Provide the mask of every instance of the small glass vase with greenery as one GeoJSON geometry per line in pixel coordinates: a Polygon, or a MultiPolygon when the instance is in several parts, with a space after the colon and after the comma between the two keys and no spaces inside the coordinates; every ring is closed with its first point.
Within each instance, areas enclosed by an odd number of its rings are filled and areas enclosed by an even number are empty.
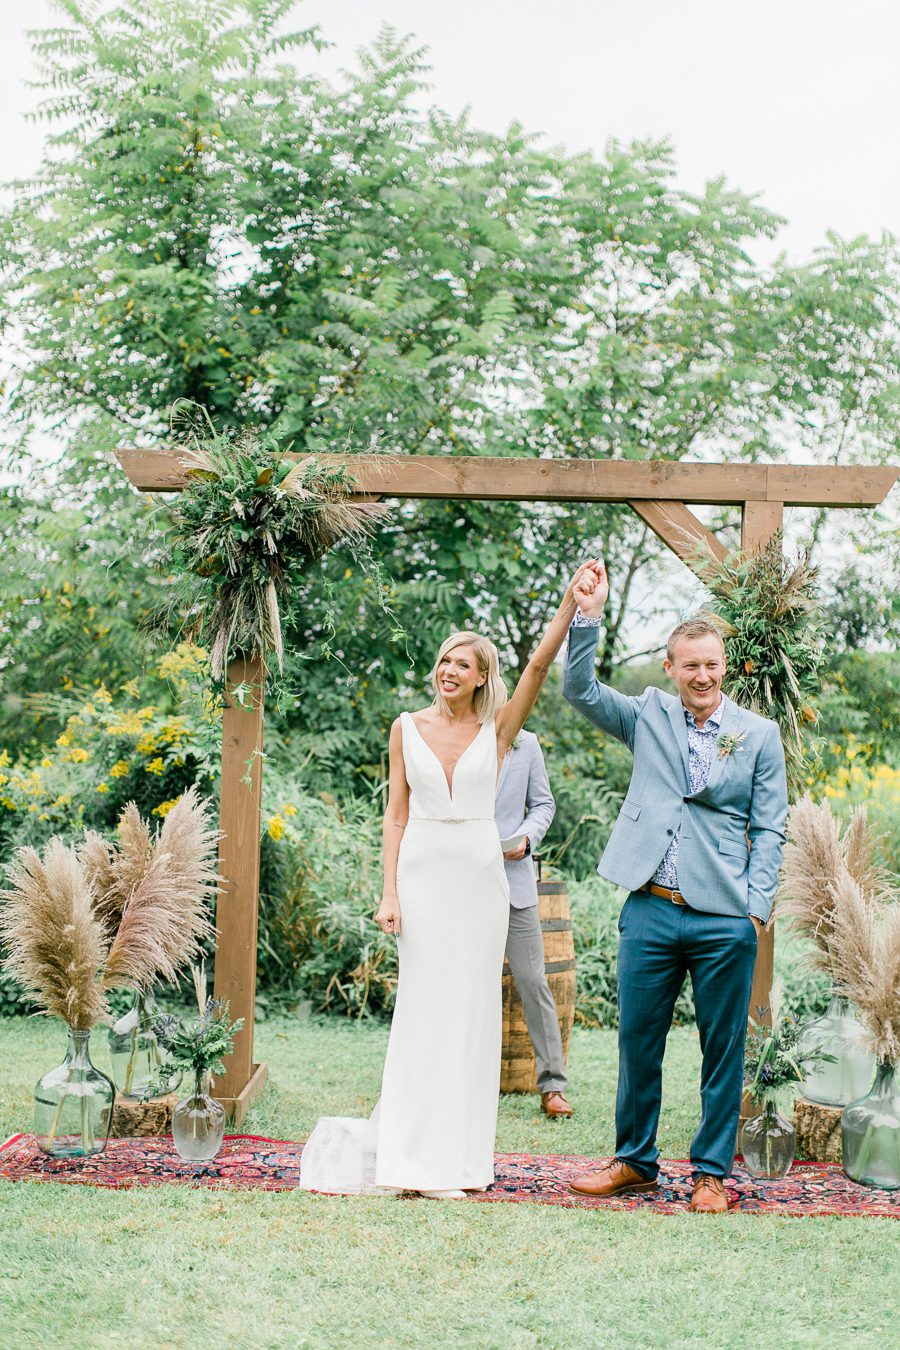
{"type": "Polygon", "coordinates": [[[774,1179],[787,1175],[794,1160],[795,1136],[794,1126],[781,1115],[778,1108],[787,1092],[801,1082],[813,1064],[833,1058],[819,1047],[805,1052],[799,1046],[801,1029],[793,1018],[780,1012],[780,990],[776,984],[772,992],[771,1024],[766,1024],[770,1009],[757,1007],[758,1021],[750,1020],[745,1060],[745,1087],[762,1110],[743,1125],[741,1143],[745,1167],[752,1177],[774,1179]]]}
{"type": "Polygon", "coordinates": [[[205,968],[201,965],[192,969],[198,1005],[198,1016],[191,1020],[172,1015],[160,1017],[154,1025],[155,1034],[168,1055],[168,1063],[155,1087],[159,1088],[166,1072],[174,1068],[189,1076],[193,1084],[192,1093],[177,1105],[173,1113],[172,1129],[174,1146],[181,1157],[189,1161],[206,1161],[216,1156],[224,1138],[225,1110],[208,1093],[210,1075],[224,1073],[224,1057],[232,1052],[235,1034],[243,1027],[243,1019],[230,1020],[226,1001],[207,997],[205,968]]]}

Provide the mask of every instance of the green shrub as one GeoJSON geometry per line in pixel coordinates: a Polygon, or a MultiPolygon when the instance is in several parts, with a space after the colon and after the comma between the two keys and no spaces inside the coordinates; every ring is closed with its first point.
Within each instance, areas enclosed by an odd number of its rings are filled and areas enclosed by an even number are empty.
{"type": "Polygon", "coordinates": [[[38,847],[56,833],[68,840],[80,839],[84,826],[106,833],[113,829],[126,802],[135,801],[142,814],[158,821],[187,787],[196,782],[205,793],[217,777],[221,743],[221,717],[205,686],[205,664],[202,652],[186,643],[159,658],[154,668],[112,693],[103,687],[39,698],[28,710],[39,731],[53,736],[51,743],[18,756],[0,748],[0,862],[7,861],[14,848],[27,844],[38,847]]]}
{"type": "Polygon", "coordinates": [[[386,937],[374,922],[382,886],[380,816],[364,801],[339,804],[326,793],[316,797],[269,765],[264,797],[263,838],[261,861],[258,971],[261,988],[310,999],[313,1009],[356,1016],[384,1014],[392,1005],[396,983],[397,957],[395,939],[386,937]]]}
{"type": "Polygon", "coordinates": [[[879,863],[900,877],[900,770],[888,764],[868,764],[852,753],[851,745],[847,763],[835,769],[826,782],[812,788],[813,796],[825,797],[842,822],[846,823],[857,806],[866,805],[869,823],[876,838],[876,856],[879,863]]]}
{"type": "Polygon", "coordinates": [[[821,1015],[827,1010],[832,985],[824,973],[810,968],[806,960],[809,944],[804,940],[793,935],[785,924],[776,926],[774,971],[775,981],[781,981],[783,1010],[791,1015],[800,1023],[808,1022],[821,1015]]]}

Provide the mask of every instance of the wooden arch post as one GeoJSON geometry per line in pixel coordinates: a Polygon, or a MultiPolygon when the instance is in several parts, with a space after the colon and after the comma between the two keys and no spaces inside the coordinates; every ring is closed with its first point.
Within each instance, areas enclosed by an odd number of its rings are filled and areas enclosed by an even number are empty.
{"type": "MultiPolygon", "coordinates": [[[[677,556],[687,563],[697,542],[705,541],[719,559],[726,555],[723,545],[690,510],[687,503],[741,506],[741,547],[748,552],[760,551],[781,526],[785,505],[842,508],[874,507],[883,501],[900,474],[896,467],[781,466],[660,461],[648,462],[436,455],[387,457],[322,456],[323,461],[345,466],[355,479],[358,497],[473,499],[627,503],[677,556]]],[[[244,1017],[244,1024],[217,1093],[236,1124],[265,1084],[266,1067],[253,1061],[262,770],[263,690],[260,663],[236,662],[228,670],[223,726],[220,873],[225,880],[217,911],[216,996],[228,999],[233,1017],[244,1017]],[[254,692],[243,706],[236,703],[231,692],[241,684],[254,692]]],[[[175,456],[163,450],[119,450],[116,456],[133,486],[144,492],[174,492],[185,486],[184,470],[175,456]]],[[[770,1005],[775,937],[770,927],[761,937],[750,1007],[770,1005]]]]}

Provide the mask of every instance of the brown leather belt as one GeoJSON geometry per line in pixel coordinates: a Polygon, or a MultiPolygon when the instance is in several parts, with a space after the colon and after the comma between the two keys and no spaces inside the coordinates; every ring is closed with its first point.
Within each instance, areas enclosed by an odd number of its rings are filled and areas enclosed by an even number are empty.
{"type": "Polygon", "coordinates": [[[660,886],[648,883],[641,887],[641,891],[669,900],[672,903],[679,906],[685,906],[687,903],[684,897],[679,891],[660,886]]]}

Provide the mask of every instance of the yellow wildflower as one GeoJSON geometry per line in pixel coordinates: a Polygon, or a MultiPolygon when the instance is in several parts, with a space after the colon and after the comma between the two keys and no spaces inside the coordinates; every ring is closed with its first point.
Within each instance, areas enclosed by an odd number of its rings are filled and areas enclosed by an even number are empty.
{"type": "Polygon", "coordinates": [[[280,814],[271,816],[268,822],[268,831],[269,837],[275,841],[279,840],[283,837],[285,830],[285,824],[284,820],[280,814]]]}
{"type": "Polygon", "coordinates": [[[9,780],[7,775],[0,774],[0,786],[4,786],[9,780]]]}
{"type": "Polygon", "coordinates": [[[136,699],[140,696],[140,690],[137,680],[131,679],[120,686],[121,692],[125,693],[128,697],[136,699]]]}
{"type": "Polygon", "coordinates": [[[181,798],[174,798],[160,803],[157,807],[153,808],[152,813],[163,818],[167,815],[178,802],[181,798]]]}
{"type": "Polygon", "coordinates": [[[106,782],[102,782],[97,785],[96,791],[99,793],[104,794],[109,792],[109,786],[106,782]]]}
{"type": "Polygon", "coordinates": [[[297,807],[292,803],[285,803],[281,809],[282,813],[286,816],[291,817],[297,814],[297,807]]]}
{"type": "Polygon", "coordinates": [[[102,684],[96,691],[94,697],[96,700],[108,706],[113,701],[112,696],[102,684]]]}
{"type": "Polygon", "coordinates": [[[156,775],[160,775],[164,772],[165,766],[162,757],[156,757],[145,766],[145,770],[149,773],[156,775]]]}
{"type": "Polygon", "coordinates": [[[105,729],[107,735],[125,735],[138,736],[143,732],[144,728],[136,713],[130,712],[108,724],[105,729]]]}
{"type": "Polygon", "coordinates": [[[129,770],[129,765],[127,761],[120,759],[109,770],[110,776],[117,778],[125,776],[129,770]]]}
{"type": "Polygon", "coordinates": [[[46,768],[52,767],[53,762],[50,758],[45,756],[40,762],[41,767],[46,768]]]}
{"type": "Polygon", "coordinates": [[[71,743],[71,738],[66,733],[62,733],[57,737],[56,744],[62,747],[68,747],[71,743]]]}
{"type": "Polygon", "coordinates": [[[156,710],[155,706],[149,705],[138,710],[137,717],[142,721],[149,721],[155,716],[156,710]]]}
{"type": "Polygon", "coordinates": [[[75,747],[65,757],[75,763],[83,763],[88,761],[90,757],[89,751],[82,747],[75,747]]]}
{"type": "Polygon", "coordinates": [[[4,748],[0,753],[0,768],[7,767],[11,762],[11,758],[7,749],[4,748]]]}
{"type": "Polygon", "coordinates": [[[153,753],[157,747],[156,737],[148,733],[141,736],[136,745],[136,753],[148,755],[153,753]]]}

